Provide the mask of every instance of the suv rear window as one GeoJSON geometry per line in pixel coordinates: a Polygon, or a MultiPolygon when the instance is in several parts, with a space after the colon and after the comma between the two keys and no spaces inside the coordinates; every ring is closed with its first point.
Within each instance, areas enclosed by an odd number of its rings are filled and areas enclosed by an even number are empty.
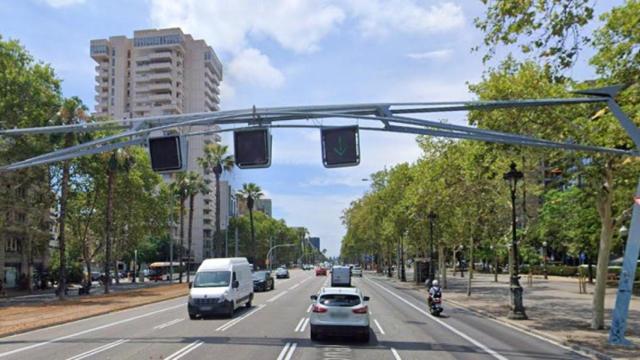
{"type": "Polygon", "coordinates": [[[327,294],[320,297],[319,302],[322,305],[329,306],[346,307],[350,307],[355,306],[360,304],[360,297],[356,295],[344,294],[327,294]]]}

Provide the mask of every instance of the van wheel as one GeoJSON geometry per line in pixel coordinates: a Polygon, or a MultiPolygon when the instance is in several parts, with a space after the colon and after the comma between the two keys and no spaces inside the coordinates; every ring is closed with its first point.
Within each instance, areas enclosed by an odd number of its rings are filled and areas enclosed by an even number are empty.
{"type": "Polygon", "coordinates": [[[193,320],[197,319],[197,315],[195,314],[189,314],[189,318],[192,320],[193,320]]]}
{"type": "Polygon", "coordinates": [[[227,312],[227,317],[229,318],[233,318],[235,307],[235,303],[231,303],[231,305],[228,314],[227,312]]]}
{"type": "Polygon", "coordinates": [[[252,293],[249,299],[245,305],[248,309],[249,308],[252,306],[253,295],[252,293]]]}

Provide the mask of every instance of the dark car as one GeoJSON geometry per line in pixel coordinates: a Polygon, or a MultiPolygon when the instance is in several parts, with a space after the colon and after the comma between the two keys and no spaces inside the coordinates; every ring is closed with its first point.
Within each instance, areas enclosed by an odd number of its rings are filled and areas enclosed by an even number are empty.
{"type": "Polygon", "coordinates": [[[272,277],[270,272],[266,271],[257,271],[252,274],[253,281],[254,291],[265,291],[274,289],[274,278],[272,277]]]}

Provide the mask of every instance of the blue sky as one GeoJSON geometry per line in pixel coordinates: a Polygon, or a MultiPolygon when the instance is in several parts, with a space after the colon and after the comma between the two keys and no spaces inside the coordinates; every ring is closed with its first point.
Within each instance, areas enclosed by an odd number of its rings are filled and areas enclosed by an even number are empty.
{"type": "MultiPolygon", "coordinates": [[[[224,65],[224,79],[221,90],[221,106],[224,110],[256,106],[351,103],[382,101],[426,101],[471,99],[466,83],[479,81],[484,70],[480,53],[470,53],[471,47],[481,43],[481,35],[473,26],[473,19],[483,12],[481,1],[413,1],[350,0],[340,1],[197,1],[158,0],[140,1],[51,0],[18,1],[0,0],[0,33],[5,38],[19,39],[37,59],[51,64],[63,82],[64,96],[80,96],[92,110],[94,103],[94,63],[89,54],[89,40],[117,35],[133,36],[133,30],[178,26],[195,38],[205,40],[218,54],[224,65]]],[[[338,255],[344,229],[340,220],[342,210],[367,190],[368,184],[361,180],[373,172],[406,161],[414,161],[421,155],[413,136],[381,133],[361,133],[361,164],[356,168],[324,169],[321,162],[319,131],[281,130],[273,132],[273,165],[267,170],[235,170],[226,177],[236,186],[249,181],[258,183],[273,201],[274,216],[283,218],[291,225],[308,227],[331,255],[338,255]]],[[[570,75],[580,78],[591,77],[593,72],[582,61],[570,75]]],[[[464,122],[463,115],[458,115],[450,122],[464,122]]]]}

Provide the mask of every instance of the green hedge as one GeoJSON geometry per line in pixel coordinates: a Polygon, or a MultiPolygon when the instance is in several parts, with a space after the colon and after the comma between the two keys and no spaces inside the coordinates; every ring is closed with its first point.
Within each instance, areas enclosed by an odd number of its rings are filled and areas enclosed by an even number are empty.
{"type": "MultiPolygon", "coordinates": [[[[547,265],[546,269],[548,275],[557,276],[576,276],[578,273],[578,266],[553,265],[547,265]]],[[[533,275],[544,275],[544,267],[540,265],[532,265],[531,268],[533,275]]],[[[524,265],[522,272],[524,274],[529,274],[529,265],[524,265]]]]}

